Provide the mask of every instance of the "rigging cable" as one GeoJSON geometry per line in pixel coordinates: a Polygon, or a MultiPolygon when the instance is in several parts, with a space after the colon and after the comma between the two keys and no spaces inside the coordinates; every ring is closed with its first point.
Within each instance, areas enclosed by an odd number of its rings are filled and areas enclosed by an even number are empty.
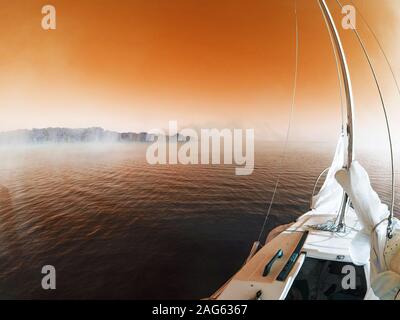
{"type": "MultiPolygon", "coordinates": [[[[375,33],[365,18],[361,13],[361,12],[353,2],[352,3],[353,7],[357,10],[357,15],[360,16],[360,17],[367,27],[370,32],[374,38],[380,49],[383,55],[390,70],[391,74],[396,86],[398,94],[399,94],[400,97],[400,87],[398,81],[396,77],[392,66],[380,42],[375,33]]],[[[340,2],[339,5],[341,5],[340,2]]]]}
{"type": "Polygon", "coordinates": [[[295,27],[295,46],[296,50],[295,55],[295,64],[294,79],[292,99],[289,119],[284,146],[281,164],[280,171],[277,178],[273,191],[272,197],[270,202],[268,208],[266,215],[257,240],[260,243],[261,238],[268,220],[277,191],[280,181],[283,169],[283,167],[286,157],[286,153],[293,117],[297,88],[298,71],[299,57],[299,29],[298,25],[297,4],[297,0],[294,0],[295,27]]]}
{"type": "MultiPolygon", "coordinates": [[[[375,83],[377,87],[381,102],[384,114],[389,142],[391,162],[391,176],[392,180],[391,187],[391,204],[390,213],[388,219],[388,225],[387,236],[390,240],[393,236],[393,219],[394,215],[395,195],[395,177],[394,160],[394,156],[390,126],[384,98],[377,76],[376,72],[371,61],[371,59],[366,49],[365,45],[358,32],[355,26],[350,22],[351,26],[360,44],[364,54],[366,58],[372,73],[375,83]]],[[[397,82],[394,76],[393,70],[390,65],[389,61],[387,60],[391,70],[397,86],[397,82]]],[[[337,4],[343,9],[343,7],[339,0],[336,0],[337,4]]],[[[383,53],[383,48],[380,46],[381,49],[383,53]]]]}

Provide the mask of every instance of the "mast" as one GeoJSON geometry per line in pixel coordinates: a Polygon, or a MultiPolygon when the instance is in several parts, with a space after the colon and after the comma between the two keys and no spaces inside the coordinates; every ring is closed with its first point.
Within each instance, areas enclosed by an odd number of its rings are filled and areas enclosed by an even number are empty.
{"type": "MultiPolygon", "coordinates": [[[[343,165],[349,169],[354,158],[354,103],[352,85],[348,66],[346,57],[340,37],[332,16],[327,5],[325,0],[319,0],[319,4],[328,27],[331,36],[335,45],[335,50],[337,51],[339,59],[346,99],[347,121],[347,163],[343,165]]],[[[341,231],[344,226],[344,219],[349,199],[348,195],[345,192],[343,199],[339,220],[337,224],[337,231],[341,231]]]]}

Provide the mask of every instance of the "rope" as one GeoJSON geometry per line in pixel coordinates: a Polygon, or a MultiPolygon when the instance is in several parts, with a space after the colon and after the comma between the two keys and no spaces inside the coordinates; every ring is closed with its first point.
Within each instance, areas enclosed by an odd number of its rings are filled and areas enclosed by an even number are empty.
{"type": "MultiPolygon", "coordinates": [[[[392,190],[391,208],[390,213],[388,219],[388,226],[387,236],[390,240],[393,236],[392,232],[393,224],[393,217],[395,198],[395,178],[394,159],[394,155],[392,141],[390,126],[388,116],[384,99],[383,94],[378,81],[377,76],[369,55],[367,51],[364,43],[355,27],[351,24],[353,30],[360,44],[368,63],[372,73],[380,98],[384,114],[387,130],[390,148],[391,166],[391,174],[392,182],[391,186],[392,190]]],[[[339,0],[336,0],[337,3],[342,9],[343,7],[339,0]]],[[[384,49],[380,46],[381,50],[384,49]]]]}
{"type": "Polygon", "coordinates": [[[286,157],[286,153],[293,117],[296,96],[297,88],[298,71],[299,53],[299,30],[298,26],[297,5],[297,0],[294,0],[295,25],[295,45],[296,49],[295,56],[295,62],[294,81],[292,99],[289,121],[287,129],[282,158],[280,170],[273,190],[273,194],[262,226],[257,241],[260,242],[263,233],[268,220],[277,191],[280,181],[283,169],[283,167],[286,157]]]}

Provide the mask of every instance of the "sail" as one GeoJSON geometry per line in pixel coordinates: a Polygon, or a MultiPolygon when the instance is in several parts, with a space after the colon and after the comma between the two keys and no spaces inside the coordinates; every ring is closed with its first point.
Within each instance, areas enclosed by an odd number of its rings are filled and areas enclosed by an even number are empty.
{"type": "MultiPolygon", "coordinates": [[[[375,251],[378,256],[383,254],[386,237],[386,228],[383,223],[389,212],[387,206],[382,203],[378,195],[372,188],[368,174],[364,168],[355,160],[349,169],[343,169],[337,172],[336,178],[349,196],[352,202],[354,209],[362,228],[361,232],[354,238],[352,246],[356,249],[350,248],[353,262],[361,265],[366,263],[369,259],[370,255],[369,248],[371,239],[370,238],[371,233],[378,237],[374,239],[375,251]],[[362,246],[364,242],[366,245],[362,246]]],[[[384,259],[380,256],[378,260],[382,263],[384,259]]],[[[380,268],[383,269],[383,264],[380,268]]]]}
{"type": "Polygon", "coordinates": [[[344,161],[345,157],[345,146],[344,135],[342,134],[339,139],[337,145],[334,157],[332,163],[330,167],[325,181],[317,195],[313,196],[312,203],[312,209],[314,209],[318,212],[325,213],[338,213],[342,202],[343,194],[343,190],[336,180],[335,175],[337,171],[343,168],[344,161]]]}
{"type": "Polygon", "coordinates": [[[400,285],[400,225],[398,220],[394,218],[394,234],[392,239],[387,239],[387,218],[389,214],[388,207],[382,203],[378,195],[372,188],[368,174],[362,166],[355,160],[349,170],[345,169],[340,170],[336,175],[337,180],[341,184],[351,200],[359,221],[362,227],[361,231],[356,235],[352,241],[350,248],[350,255],[353,263],[359,265],[363,265],[369,262],[371,271],[371,286],[376,296],[382,299],[389,299],[391,300],[400,298],[398,294],[398,289],[400,285]]]}

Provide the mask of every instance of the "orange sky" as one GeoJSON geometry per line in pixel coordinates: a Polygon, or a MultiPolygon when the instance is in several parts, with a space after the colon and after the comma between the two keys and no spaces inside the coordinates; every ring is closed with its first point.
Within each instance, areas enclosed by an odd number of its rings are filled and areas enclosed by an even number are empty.
{"type": "MultiPolygon", "coordinates": [[[[256,136],[268,139],[282,138],[288,122],[293,82],[294,60],[294,0],[117,0],[54,0],[50,3],[57,8],[57,31],[45,31],[41,29],[41,8],[48,2],[35,0],[0,0],[0,131],[21,128],[57,126],[78,127],[98,126],[119,131],[143,131],[167,126],[169,120],[177,120],[181,126],[204,127],[243,127],[256,129],[256,136]]],[[[337,136],[340,123],[339,93],[335,66],[329,38],[316,0],[298,0],[298,13],[300,32],[300,49],[299,84],[291,139],[324,140],[337,136]]],[[[360,0],[354,1],[375,30],[400,77],[400,46],[394,41],[400,37],[400,6],[397,0],[360,0]]],[[[348,53],[358,106],[362,106],[364,111],[358,113],[366,129],[379,113],[375,92],[364,60],[351,32],[340,30],[348,53]]],[[[363,24],[358,25],[373,52],[378,53],[363,24]]],[[[334,0],[328,0],[338,24],[341,17],[334,0]]],[[[382,76],[388,73],[377,54],[377,66],[382,66],[382,76]]],[[[392,87],[386,92],[395,105],[392,87]]]]}

